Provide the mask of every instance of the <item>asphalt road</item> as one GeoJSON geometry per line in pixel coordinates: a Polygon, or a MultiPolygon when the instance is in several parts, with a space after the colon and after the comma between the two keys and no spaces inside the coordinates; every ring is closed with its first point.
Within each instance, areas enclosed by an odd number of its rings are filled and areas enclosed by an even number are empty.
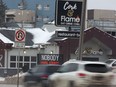
{"type": "MultiPolygon", "coordinates": [[[[9,84],[0,84],[0,87],[25,87],[23,85],[19,85],[9,84]]],[[[116,75],[115,73],[115,78],[112,83],[112,86],[110,87],[116,87],[116,75]]]]}
{"type": "MultiPolygon", "coordinates": [[[[0,87],[25,87],[22,85],[18,85],[20,86],[9,84],[0,84],[0,87]]],[[[116,85],[111,85],[113,86],[109,86],[112,87],[116,87],[116,85]]],[[[95,85],[95,87],[96,87],[96,86],[95,85]]]]}

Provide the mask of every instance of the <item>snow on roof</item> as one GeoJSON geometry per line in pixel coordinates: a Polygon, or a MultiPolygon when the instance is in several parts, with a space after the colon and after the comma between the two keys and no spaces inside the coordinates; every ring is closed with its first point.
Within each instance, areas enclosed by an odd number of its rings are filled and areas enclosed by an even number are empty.
{"type": "Polygon", "coordinates": [[[2,34],[0,32],[0,39],[5,43],[15,43],[9,39],[2,34]]]}
{"type": "MultiPolygon", "coordinates": [[[[40,28],[31,28],[31,29],[25,29],[26,30],[26,32],[28,32],[32,34],[34,38],[33,39],[32,41],[34,42],[34,44],[39,44],[39,43],[47,43],[48,40],[50,39],[52,35],[55,34],[55,31],[52,32],[48,32],[47,29],[44,29],[44,30],[41,29],[40,28]]],[[[4,43],[14,43],[14,41],[12,41],[10,39],[4,36],[2,33],[0,33],[0,38],[4,43]]],[[[6,30],[15,30],[15,29],[10,29],[10,28],[7,28],[6,30]]],[[[15,38],[15,35],[14,38],[15,38]]],[[[5,30],[5,29],[4,29],[5,30]]]]}
{"type": "Polygon", "coordinates": [[[41,29],[35,28],[33,29],[28,29],[25,31],[29,32],[34,36],[33,41],[35,44],[38,43],[46,43],[51,37],[55,32],[48,32],[45,28],[44,31],[41,29]]]}

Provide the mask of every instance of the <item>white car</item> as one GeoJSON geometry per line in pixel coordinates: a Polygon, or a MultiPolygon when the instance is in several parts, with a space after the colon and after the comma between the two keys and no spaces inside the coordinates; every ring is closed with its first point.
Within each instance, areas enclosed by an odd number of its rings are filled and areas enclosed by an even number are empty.
{"type": "Polygon", "coordinates": [[[112,71],[116,73],[116,59],[109,59],[104,63],[107,63],[112,69],[112,71]]]}
{"type": "Polygon", "coordinates": [[[106,63],[112,67],[116,66],[116,59],[109,59],[104,63],[106,63]]]}
{"type": "Polygon", "coordinates": [[[106,63],[100,62],[95,62],[79,61],[67,61],[69,62],[65,62],[59,69],[58,72],[51,75],[50,75],[48,79],[49,79],[49,81],[50,87],[88,87],[90,86],[95,87],[93,86],[97,87],[98,85],[102,87],[104,86],[107,87],[105,86],[110,86],[114,76],[114,75],[113,71],[112,73],[110,68],[106,63]]]}

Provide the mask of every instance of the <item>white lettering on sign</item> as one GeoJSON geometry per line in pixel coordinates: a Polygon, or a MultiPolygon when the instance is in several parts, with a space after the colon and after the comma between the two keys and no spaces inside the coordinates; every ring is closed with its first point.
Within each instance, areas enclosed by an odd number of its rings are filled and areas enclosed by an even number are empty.
{"type": "Polygon", "coordinates": [[[3,55],[0,55],[0,67],[2,67],[2,63],[3,55]]]}
{"type": "Polygon", "coordinates": [[[77,9],[77,7],[76,3],[73,7],[70,3],[69,5],[69,2],[67,2],[65,3],[63,8],[65,9],[63,10],[70,10],[68,9],[75,10],[77,9]]]}
{"type": "Polygon", "coordinates": [[[59,36],[63,37],[61,36],[68,37],[77,37],[81,36],[77,33],[78,34],[74,33],[58,33],[58,37],[59,36]]]}
{"type": "Polygon", "coordinates": [[[64,22],[62,21],[67,22],[78,22],[76,23],[80,22],[80,18],[79,17],[75,18],[76,17],[71,17],[61,16],[61,21],[64,22]]]}
{"type": "Polygon", "coordinates": [[[96,54],[94,55],[98,54],[102,55],[103,53],[103,52],[91,50],[91,54],[96,54]]]}
{"type": "Polygon", "coordinates": [[[41,55],[41,60],[52,61],[58,61],[59,55],[41,55]]]}

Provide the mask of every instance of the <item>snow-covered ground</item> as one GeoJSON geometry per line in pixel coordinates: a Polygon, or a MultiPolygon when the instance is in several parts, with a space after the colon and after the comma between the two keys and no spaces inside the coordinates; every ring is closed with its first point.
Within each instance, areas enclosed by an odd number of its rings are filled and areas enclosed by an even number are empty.
{"type": "Polygon", "coordinates": [[[19,81],[21,84],[23,80],[22,80],[24,76],[26,73],[21,73],[23,72],[20,73],[12,76],[4,77],[0,77],[0,83],[7,83],[16,84],[18,76],[19,74],[19,81]]]}
{"type": "Polygon", "coordinates": [[[4,77],[0,77],[0,81],[4,81],[6,79],[4,77]]]}

